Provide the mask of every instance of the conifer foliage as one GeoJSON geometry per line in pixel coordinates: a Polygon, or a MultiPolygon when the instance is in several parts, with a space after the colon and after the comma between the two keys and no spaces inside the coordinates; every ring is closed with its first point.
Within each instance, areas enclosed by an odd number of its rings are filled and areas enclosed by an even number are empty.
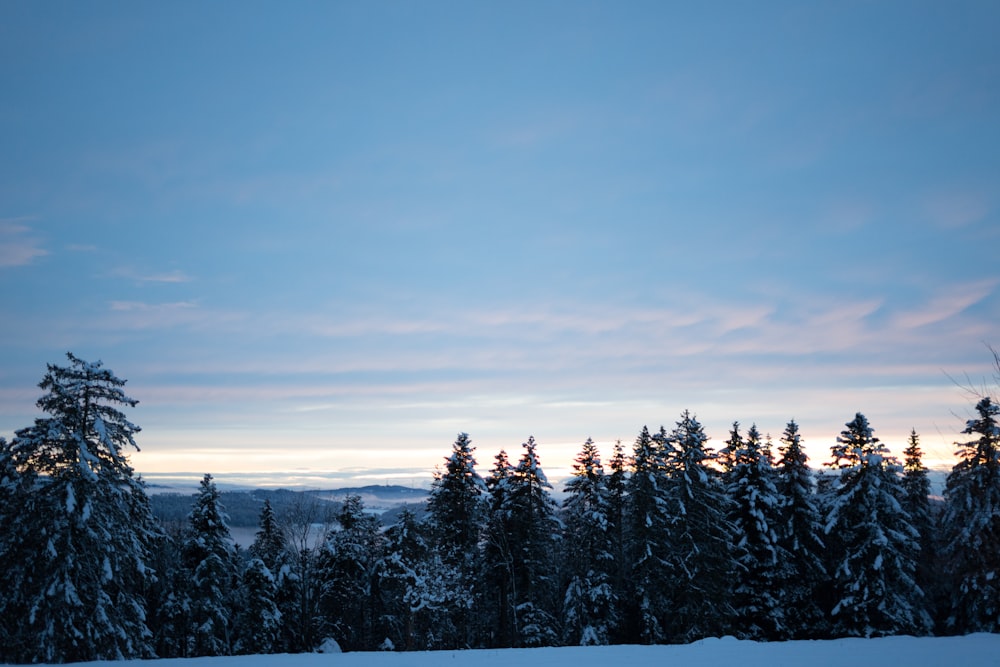
{"type": "Polygon", "coordinates": [[[922,634],[928,630],[930,619],[924,607],[924,595],[916,581],[916,557],[919,547],[919,536],[903,506],[904,492],[901,479],[902,467],[876,436],[865,415],[858,413],[842,432],[832,450],[839,476],[832,491],[825,530],[832,548],[831,572],[833,597],[832,617],[834,636],[858,636],[867,637],[897,634],[922,634]]]}
{"type": "Polygon", "coordinates": [[[732,619],[731,586],[737,567],[732,557],[731,545],[734,529],[728,518],[731,504],[719,474],[712,466],[714,455],[707,447],[708,436],[694,415],[685,410],[668,438],[672,452],[668,465],[669,485],[667,499],[667,511],[670,518],[670,537],[666,559],[667,571],[673,574],[669,589],[671,598],[668,637],[671,641],[686,642],[720,633],[732,619]]]}
{"type": "Polygon", "coordinates": [[[783,609],[786,637],[790,639],[803,639],[821,636],[825,632],[826,618],[818,599],[818,592],[825,582],[823,527],[816,492],[815,474],[809,466],[798,424],[792,419],[787,425],[780,440],[779,451],[781,455],[776,468],[776,488],[780,502],[780,522],[777,528],[781,554],[785,561],[785,580],[780,584],[781,605],[783,609]]]}
{"type": "Polygon", "coordinates": [[[567,496],[563,503],[564,535],[563,567],[569,580],[563,600],[563,622],[564,642],[571,645],[601,645],[609,643],[617,624],[617,599],[611,583],[614,558],[610,530],[608,489],[597,445],[588,437],[574,463],[572,479],[566,484],[567,496]]]}
{"type": "Polygon", "coordinates": [[[551,486],[541,466],[534,437],[530,437],[523,445],[524,453],[511,474],[507,487],[506,507],[502,509],[506,517],[513,578],[514,609],[518,643],[526,647],[558,644],[557,611],[558,582],[555,558],[560,529],[556,504],[550,495],[551,486]]]}
{"type": "Polygon", "coordinates": [[[135,477],[126,454],[139,430],[122,412],[137,405],[110,370],[70,355],[68,366],[48,365],[38,406],[45,414],[0,447],[0,662],[49,662],[311,651],[329,638],[348,650],[397,650],[585,644],[685,642],[726,633],[760,640],[1000,631],[1000,407],[992,397],[979,396],[940,503],[934,498],[918,435],[911,431],[900,465],[860,412],[844,426],[825,475],[810,469],[797,422],[787,422],[774,461],[770,439],[753,426],[744,434],[735,422],[723,446],[713,452],[701,423],[686,410],[671,431],[642,428],[628,456],[619,440],[605,468],[596,442],[587,438],[576,457],[561,507],[555,501],[532,437],[514,464],[501,449],[486,479],[479,477],[470,436],[461,432],[433,481],[425,513],[405,510],[387,530],[356,494],[329,510],[305,503],[276,512],[267,499],[261,505],[259,529],[248,551],[235,546],[213,477],[204,475],[186,521],[156,523],[142,479],[135,477]]]}
{"type": "Polygon", "coordinates": [[[781,524],[781,502],[775,483],[775,474],[765,450],[758,428],[754,424],[748,431],[746,439],[738,438],[739,445],[733,453],[728,493],[732,501],[730,516],[734,529],[733,541],[734,553],[738,570],[733,602],[735,614],[734,623],[739,637],[758,640],[783,638],[787,633],[784,608],[781,596],[782,586],[788,578],[788,559],[784,553],[778,531],[781,524]]]}
{"type": "Polygon", "coordinates": [[[627,507],[628,525],[626,535],[626,558],[629,565],[628,579],[630,583],[629,598],[626,610],[626,625],[632,628],[632,636],[627,639],[649,644],[663,642],[667,639],[664,627],[669,601],[667,595],[671,581],[676,575],[666,558],[670,550],[670,518],[667,505],[667,459],[670,443],[662,429],[655,439],[644,425],[633,446],[632,472],[627,484],[627,507]]]}
{"type": "Polygon", "coordinates": [[[190,640],[188,654],[195,657],[229,655],[233,646],[233,621],[234,595],[237,573],[234,544],[228,526],[228,518],[221,503],[218,490],[211,475],[206,473],[201,481],[199,492],[188,518],[189,530],[182,547],[182,558],[189,578],[190,640]]]}
{"type": "Polygon", "coordinates": [[[156,528],[144,499],[145,489],[128,463],[126,449],[136,447],[134,436],[139,430],[121,410],[138,404],[123,391],[125,383],[99,362],[87,362],[69,353],[67,366],[49,365],[39,386],[45,393],[36,404],[48,416],[36,419],[33,426],[19,430],[4,457],[6,493],[17,493],[22,504],[15,516],[7,516],[2,558],[11,589],[5,607],[20,614],[10,619],[16,626],[7,628],[9,658],[17,661],[54,662],[152,657],[151,632],[147,626],[143,592],[151,577],[149,547],[156,528]],[[11,467],[16,469],[19,480],[10,486],[11,467]]]}
{"type": "Polygon", "coordinates": [[[959,460],[948,477],[945,490],[946,509],[943,518],[944,552],[945,564],[952,592],[946,622],[951,631],[978,632],[1000,632],[1000,422],[1000,406],[988,395],[977,402],[975,408],[978,416],[968,421],[963,433],[975,437],[958,445],[959,460]]]}

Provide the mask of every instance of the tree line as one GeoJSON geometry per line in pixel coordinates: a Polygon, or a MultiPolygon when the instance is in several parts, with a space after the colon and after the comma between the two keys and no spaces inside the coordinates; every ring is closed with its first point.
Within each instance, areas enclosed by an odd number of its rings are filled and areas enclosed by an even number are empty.
{"type": "Polygon", "coordinates": [[[46,415],[0,446],[0,662],[49,662],[313,651],[329,637],[346,650],[392,650],[684,642],[721,635],[760,640],[1000,632],[1000,406],[988,395],[979,396],[941,499],[932,499],[918,434],[912,431],[900,460],[893,456],[861,412],[844,426],[823,469],[810,468],[796,421],[789,421],[778,441],[735,422],[720,448],[712,449],[702,425],[686,410],[671,429],[642,429],[630,447],[616,442],[606,466],[594,441],[583,442],[561,504],[555,501],[531,437],[515,460],[501,450],[485,477],[479,474],[470,436],[460,433],[434,479],[424,515],[406,511],[387,528],[352,495],[331,518],[314,505],[280,518],[265,500],[255,541],[245,550],[234,545],[215,482],[206,474],[184,523],[164,525],[154,519],[144,484],[125,456],[139,430],[121,411],[136,404],[110,370],[68,354],[68,366],[48,365],[38,406],[46,415]]]}

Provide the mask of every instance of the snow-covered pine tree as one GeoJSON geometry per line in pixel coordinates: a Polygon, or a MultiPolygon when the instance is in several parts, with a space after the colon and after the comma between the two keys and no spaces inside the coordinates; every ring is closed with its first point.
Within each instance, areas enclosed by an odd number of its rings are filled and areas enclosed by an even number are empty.
{"type": "Polygon", "coordinates": [[[626,583],[629,570],[626,554],[627,510],[628,502],[627,492],[630,464],[621,440],[617,440],[613,448],[612,455],[608,465],[609,471],[606,477],[608,512],[608,532],[613,558],[611,570],[612,591],[617,601],[616,605],[617,629],[612,639],[613,644],[623,640],[623,615],[628,596],[626,583]]]}
{"type": "Polygon", "coordinates": [[[389,645],[401,650],[430,650],[443,648],[442,638],[456,636],[449,613],[454,595],[454,589],[446,568],[427,537],[427,525],[419,522],[411,510],[403,509],[396,524],[386,531],[387,542],[385,555],[378,566],[378,593],[380,597],[380,619],[377,636],[384,636],[389,645]]]}
{"type": "Polygon", "coordinates": [[[281,625],[281,614],[276,603],[277,583],[272,573],[263,560],[258,557],[251,557],[243,572],[239,599],[240,603],[234,627],[233,653],[239,655],[250,655],[275,653],[280,639],[281,625]]]}
{"type": "Polygon", "coordinates": [[[153,632],[153,644],[157,658],[181,658],[190,656],[190,623],[191,615],[190,602],[191,574],[183,564],[182,551],[184,527],[175,522],[168,525],[166,531],[157,537],[152,546],[153,566],[157,574],[156,579],[147,591],[147,607],[150,628],[153,632]]]}
{"type": "Polygon", "coordinates": [[[904,493],[901,480],[901,466],[876,436],[864,414],[857,413],[832,448],[833,463],[841,471],[831,493],[825,532],[837,539],[830,540],[833,605],[831,611],[833,635],[870,637],[900,634],[923,634],[929,629],[930,618],[925,609],[924,595],[915,578],[919,536],[902,504],[904,493]]]}
{"type": "Polygon", "coordinates": [[[259,520],[259,528],[255,535],[254,541],[247,550],[252,558],[259,558],[264,564],[266,568],[274,574],[278,572],[286,560],[288,548],[287,541],[284,534],[279,525],[269,498],[265,498],[259,520]]]}
{"type": "Polygon", "coordinates": [[[541,467],[534,438],[530,437],[523,445],[524,451],[509,479],[506,513],[514,583],[516,638],[518,645],[526,647],[549,646],[558,644],[558,569],[556,565],[556,553],[561,525],[556,515],[557,507],[550,493],[551,487],[541,467]]]}
{"type": "Polygon", "coordinates": [[[188,607],[190,611],[190,645],[185,654],[193,657],[230,655],[232,650],[234,614],[233,595],[237,577],[235,549],[228,525],[228,518],[221,503],[219,492],[210,474],[205,474],[188,518],[188,531],[182,546],[182,560],[190,580],[188,607]]]}
{"type": "Polygon", "coordinates": [[[625,641],[649,644],[661,643],[666,640],[664,625],[666,615],[669,611],[667,594],[670,579],[675,576],[664,560],[669,544],[666,461],[671,445],[662,428],[658,437],[652,437],[644,425],[633,446],[632,469],[627,488],[626,533],[626,558],[629,564],[630,587],[623,622],[632,631],[625,641]]]}
{"type": "Polygon", "coordinates": [[[731,484],[734,470],[736,466],[736,460],[737,454],[744,446],[744,442],[743,437],[740,431],[740,425],[738,421],[734,421],[730,430],[728,439],[723,442],[724,446],[718,450],[715,457],[716,465],[722,475],[724,483],[728,486],[731,484]]]}
{"type": "MultiPolygon", "coordinates": [[[[935,519],[930,500],[931,486],[927,468],[923,462],[923,453],[916,430],[912,428],[904,454],[902,484],[904,492],[903,505],[910,518],[911,523],[919,534],[918,549],[914,557],[917,563],[916,576],[917,583],[930,600],[932,591],[937,587],[938,578],[935,568],[938,558],[935,547],[935,519]]],[[[928,603],[928,608],[934,606],[928,603]]]]}
{"type": "Polygon", "coordinates": [[[739,436],[738,424],[734,424],[731,436],[731,468],[727,490],[732,502],[729,517],[734,527],[733,543],[737,569],[733,598],[735,633],[737,637],[758,640],[777,640],[787,636],[785,615],[781,597],[782,586],[788,578],[788,561],[780,544],[778,531],[781,521],[781,502],[775,483],[775,475],[755,424],[749,429],[745,440],[739,436]]]}
{"type": "Polygon", "coordinates": [[[943,554],[947,578],[951,591],[949,608],[946,613],[946,625],[949,631],[961,633],[982,632],[1000,632],[1000,422],[1000,405],[988,396],[980,399],[975,407],[978,416],[968,421],[962,433],[975,438],[958,444],[958,461],[948,476],[945,488],[945,510],[942,518],[943,554]]]}
{"type": "Polygon", "coordinates": [[[34,483],[34,478],[31,474],[21,475],[15,466],[10,446],[6,439],[0,437],[0,570],[5,584],[0,592],[0,663],[18,662],[28,651],[26,644],[31,644],[31,638],[23,633],[22,621],[27,615],[24,592],[29,588],[26,579],[31,573],[30,564],[40,547],[33,546],[28,539],[31,528],[21,524],[30,518],[31,509],[27,502],[29,498],[28,490],[34,483]]]}
{"type": "Polygon", "coordinates": [[[615,565],[610,530],[608,493],[605,476],[598,449],[592,439],[588,438],[573,464],[573,475],[565,487],[567,495],[563,503],[564,545],[563,563],[569,583],[563,597],[563,641],[569,645],[607,645],[614,635],[617,624],[617,600],[612,587],[612,571],[615,565]]]}
{"type": "Polygon", "coordinates": [[[454,443],[452,453],[446,460],[444,471],[436,471],[427,505],[428,517],[437,548],[447,562],[452,562],[465,570],[476,553],[482,523],[484,507],[485,483],[476,470],[475,450],[467,433],[460,433],[454,443]]]}
{"type": "Polygon", "coordinates": [[[809,466],[798,424],[792,419],[787,425],[780,440],[779,451],[781,455],[777,467],[776,487],[781,501],[781,519],[778,529],[782,555],[786,560],[788,575],[783,582],[780,593],[788,639],[818,638],[826,633],[825,615],[818,601],[818,590],[825,585],[826,574],[823,562],[824,544],[822,537],[823,527],[816,497],[814,473],[809,466]]]}
{"type": "Polygon", "coordinates": [[[515,631],[514,560],[509,539],[510,527],[509,507],[510,483],[514,470],[505,450],[501,450],[494,459],[494,465],[485,481],[488,493],[487,518],[483,538],[480,577],[483,583],[480,610],[483,645],[490,647],[510,647],[515,645],[515,631]]]}
{"type": "Polygon", "coordinates": [[[708,438],[700,422],[685,410],[668,438],[673,454],[668,463],[669,485],[667,499],[668,515],[671,521],[668,548],[665,554],[667,570],[671,576],[669,583],[670,609],[669,623],[665,628],[667,641],[688,642],[708,636],[716,636],[729,627],[732,619],[731,586],[737,568],[731,556],[732,526],[728,519],[730,502],[718,472],[712,467],[713,455],[707,448],[708,438]]]}
{"type": "MultiPolygon", "coordinates": [[[[273,643],[273,652],[285,652],[293,650],[292,636],[295,630],[289,626],[293,621],[297,599],[298,579],[293,572],[293,554],[284,530],[279,523],[269,498],[265,498],[261,511],[258,530],[248,550],[250,558],[259,558],[272,576],[274,584],[273,600],[280,614],[279,632],[273,643]]],[[[249,583],[244,573],[244,585],[249,583]]]]}
{"type": "Polygon", "coordinates": [[[20,514],[7,537],[23,567],[18,607],[24,614],[18,621],[18,662],[58,662],[153,657],[143,591],[151,579],[149,546],[156,530],[147,503],[135,501],[146,492],[127,461],[126,449],[137,448],[134,437],[139,430],[119,408],[138,404],[123,392],[125,383],[99,362],[87,362],[68,352],[68,366],[49,365],[39,386],[45,393],[36,404],[48,417],[36,419],[33,426],[19,430],[10,446],[10,457],[24,484],[20,514]]]}
{"type": "Polygon", "coordinates": [[[383,638],[373,637],[376,611],[373,589],[378,565],[384,553],[385,540],[378,518],[366,512],[360,495],[348,495],[337,518],[341,530],[329,532],[321,549],[318,575],[322,584],[322,606],[330,632],[344,650],[373,650],[383,638]]]}
{"type": "Polygon", "coordinates": [[[445,566],[451,570],[449,577],[454,590],[453,607],[450,611],[452,626],[460,633],[453,637],[442,637],[445,646],[456,647],[469,646],[473,641],[472,631],[474,627],[471,616],[475,612],[473,603],[479,593],[476,585],[478,547],[485,515],[485,482],[475,469],[474,448],[467,433],[459,433],[451,454],[446,460],[445,468],[436,472],[427,506],[429,524],[435,549],[445,566]]]}

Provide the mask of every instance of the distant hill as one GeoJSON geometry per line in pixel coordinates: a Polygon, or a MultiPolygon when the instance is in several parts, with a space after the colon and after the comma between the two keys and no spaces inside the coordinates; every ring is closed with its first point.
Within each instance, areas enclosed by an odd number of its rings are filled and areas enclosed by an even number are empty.
{"type": "MultiPolygon", "coordinates": [[[[323,490],[254,489],[243,491],[220,491],[220,500],[228,516],[230,527],[257,527],[264,500],[269,499],[277,517],[282,521],[298,515],[316,523],[331,523],[347,495],[357,495],[361,497],[366,509],[381,516],[385,525],[393,524],[402,506],[412,506],[416,512],[421,512],[428,495],[427,490],[395,485],[371,485],[363,487],[323,490]]],[[[186,521],[197,494],[167,493],[157,493],[150,496],[153,514],[163,523],[178,523],[186,521]]]]}

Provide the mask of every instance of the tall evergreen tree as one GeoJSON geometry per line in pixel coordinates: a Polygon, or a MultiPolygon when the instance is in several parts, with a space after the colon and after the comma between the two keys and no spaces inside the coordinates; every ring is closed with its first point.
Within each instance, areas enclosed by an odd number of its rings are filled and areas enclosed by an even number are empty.
{"type": "Polygon", "coordinates": [[[248,550],[251,557],[260,559],[273,574],[280,570],[286,561],[288,548],[287,541],[279,525],[269,498],[265,499],[262,508],[259,521],[259,528],[251,545],[248,550]]]}
{"type": "Polygon", "coordinates": [[[931,486],[927,468],[923,462],[923,453],[916,430],[912,429],[903,453],[904,457],[902,482],[903,490],[903,506],[910,518],[911,523],[918,533],[917,550],[914,556],[917,564],[916,579],[918,585],[930,599],[938,578],[933,570],[938,558],[935,547],[934,517],[930,500],[931,486]]]}
{"type": "Polygon", "coordinates": [[[475,469],[474,448],[467,433],[460,433],[453,446],[452,454],[447,458],[444,470],[436,472],[427,506],[433,541],[443,564],[451,571],[447,576],[452,582],[451,627],[458,631],[455,636],[441,638],[446,647],[468,647],[473,641],[473,628],[474,601],[480,593],[477,589],[477,562],[479,542],[484,520],[486,484],[475,469]]]}
{"type": "MultiPolygon", "coordinates": [[[[748,639],[773,640],[784,638],[787,634],[781,591],[783,584],[788,578],[788,562],[779,539],[778,529],[781,523],[781,502],[775,483],[775,476],[756,425],[752,425],[745,440],[732,452],[732,469],[728,491],[732,504],[730,515],[734,528],[734,549],[738,568],[733,600],[737,636],[748,639]]],[[[738,435],[738,426],[734,425],[734,434],[738,435]]]]}
{"type": "Polygon", "coordinates": [[[22,614],[13,644],[18,662],[57,662],[152,657],[151,633],[146,623],[145,589],[151,580],[149,549],[155,530],[141,480],[135,477],[125,450],[137,447],[134,439],[139,430],[120,409],[138,404],[123,392],[125,383],[99,362],[87,362],[68,352],[68,366],[49,365],[39,386],[45,393],[36,404],[48,417],[36,419],[34,425],[18,431],[9,451],[8,470],[12,464],[20,476],[21,516],[9,526],[4,543],[16,562],[10,581],[20,582],[12,603],[22,614]]]}
{"type": "Polygon", "coordinates": [[[628,592],[626,584],[629,568],[626,556],[627,514],[628,501],[627,490],[629,477],[630,463],[621,440],[617,440],[613,448],[606,480],[608,511],[608,536],[610,541],[612,557],[611,576],[612,591],[616,600],[616,631],[612,638],[612,643],[617,643],[624,640],[624,612],[628,597],[628,592]]]}
{"type": "Polygon", "coordinates": [[[489,496],[488,501],[487,520],[482,547],[481,578],[484,583],[482,598],[483,643],[490,647],[512,647],[515,643],[515,633],[514,558],[510,541],[511,523],[509,511],[510,485],[514,469],[505,450],[501,450],[494,459],[494,465],[485,481],[489,496]]]}
{"type": "Polygon", "coordinates": [[[668,464],[669,483],[667,501],[668,511],[671,519],[669,548],[666,553],[666,566],[672,577],[669,588],[671,600],[670,625],[665,629],[669,641],[685,642],[718,634],[727,627],[732,617],[731,586],[736,567],[731,556],[732,524],[728,521],[729,501],[719,474],[712,466],[714,457],[707,447],[707,438],[702,425],[686,410],[668,438],[674,454],[668,464]]]}
{"type": "Polygon", "coordinates": [[[858,636],[867,637],[900,634],[922,634],[928,629],[930,618],[926,611],[923,592],[915,582],[916,560],[919,536],[902,504],[904,493],[900,476],[901,466],[875,435],[866,417],[858,412],[832,448],[833,464],[841,471],[833,489],[825,531],[836,539],[830,540],[832,554],[831,569],[834,605],[831,611],[834,636],[858,636]]]}
{"type": "Polygon", "coordinates": [[[232,651],[233,633],[233,596],[237,575],[234,544],[228,526],[228,518],[221,503],[218,490],[210,474],[205,474],[200,484],[199,491],[188,518],[188,533],[182,547],[182,558],[190,579],[191,646],[187,654],[193,657],[229,655],[232,651]]]}
{"type": "Polygon", "coordinates": [[[781,584],[781,599],[788,639],[819,638],[825,631],[825,614],[819,603],[819,590],[825,581],[823,526],[815,489],[814,471],[809,467],[798,424],[793,419],[787,424],[780,440],[780,457],[777,467],[776,487],[781,501],[781,519],[778,529],[781,552],[787,563],[787,577],[781,584]]]}
{"type": "Polygon", "coordinates": [[[665,641],[664,620],[668,610],[667,592],[670,578],[674,576],[664,559],[669,547],[669,520],[666,500],[667,494],[666,459],[670,443],[662,428],[658,437],[652,436],[644,425],[633,446],[632,471],[628,481],[628,520],[626,557],[630,567],[629,580],[631,584],[625,622],[635,633],[625,640],[649,644],[665,641]]]}
{"type": "Polygon", "coordinates": [[[383,647],[407,650],[424,650],[441,648],[442,628],[448,627],[447,635],[454,636],[448,603],[452,596],[452,589],[439,555],[434,552],[432,544],[426,537],[427,526],[418,522],[412,510],[403,509],[397,523],[386,531],[386,553],[378,567],[378,593],[380,597],[379,609],[378,636],[384,636],[383,647]]]}
{"type": "Polygon", "coordinates": [[[171,526],[169,531],[158,536],[151,550],[154,556],[153,565],[157,573],[156,580],[147,592],[147,603],[149,624],[152,631],[155,653],[158,658],[176,658],[187,657],[191,655],[190,636],[191,603],[190,592],[191,587],[190,572],[184,567],[182,555],[183,527],[171,526]]]}
{"type": "Polygon", "coordinates": [[[979,400],[975,407],[978,416],[968,421],[962,433],[975,438],[958,444],[959,461],[948,475],[944,494],[946,503],[942,523],[946,576],[952,593],[946,620],[947,628],[954,632],[1000,632],[1000,422],[1000,406],[988,396],[979,400]]]}
{"type": "Polygon", "coordinates": [[[23,661],[33,640],[23,629],[23,619],[27,617],[27,598],[24,594],[28,589],[34,556],[42,547],[29,540],[33,531],[30,519],[32,508],[29,502],[32,496],[29,492],[35,481],[35,476],[31,474],[22,474],[17,470],[9,443],[0,436],[0,570],[3,574],[6,590],[0,591],[0,663],[23,661]]]}
{"type": "MultiPolygon", "coordinates": [[[[259,528],[248,550],[250,557],[260,559],[273,580],[274,589],[271,594],[278,613],[278,634],[271,642],[272,650],[285,652],[294,650],[294,620],[298,597],[298,588],[299,580],[293,570],[293,554],[284,531],[279,523],[269,498],[265,498],[259,521],[259,528]]],[[[253,585],[264,594],[270,592],[261,572],[244,571],[244,587],[253,585]]],[[[266,602],[261,602],[262,607],[266,607],[266,602]]]]}
{"type": "Polygon", "coordinates": [[[331,634],[345,650],[373,650],[382,638],[375,639],[376,596],[372,586],[376,581],[378,565],[384,553],[384,538],[379,520],[365,511],[362,499],[355,494],[344,499],[343,507],[337,517],[341,529],[329,533],[320,553],[319,576],[322,583],[322,604],[331,634]]]}
{"type": "Polygon", "coordinates": [[[524,451],[509,480],[506,512],[512,565],[515,605],[516,642],[522,647],[550,646],[558,643],[557,614],[558,584],[556,561],[556,551],[560,525],[556,514],[557,506],[550,493],[551,487],[541,467],[534,438],[530,437],[523,445],[524,451]]]}
{"type": "Polygon", "coordinates": [[[570,645],[605,645],[609,643],[617,624],[617,601],[612,585],[612,573],[614,557],[610,530],[608,492],[604,472],[597,446],[589,437],[573,464],[573,475],[566,485],[566,497],[563,504],[564,524],[564,564],[568,581],[563,601],[563,642],[570,645]]]}
{"type": "Polygon", "coordinates": [[[272,573],[261,558],[252,556],[243,573],[239,608],[236,617],[234,632],[233,652],[238,655],[251,655],[272,653],[276,651],[281,633],[281,614],[277,604],[277,583],[272,573]]]}

